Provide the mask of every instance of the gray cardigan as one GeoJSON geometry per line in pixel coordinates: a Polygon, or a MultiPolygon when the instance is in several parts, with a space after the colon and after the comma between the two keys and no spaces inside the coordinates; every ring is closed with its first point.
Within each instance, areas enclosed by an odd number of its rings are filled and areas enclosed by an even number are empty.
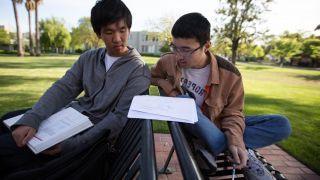
{"type": "Polygon", "coordinates": [[[133,96],[140,94],[148,90],[150,83],[150,72],[146,64],[141,59],[141,55],[134,49],[129,47],[129,53],[122,57],[115,62],[107,72],[105,68],[104,60],[106,49],[102,48],[95,50],[88,51],[81,55],[71,68],[67,71],[65,75],[51,86],[31,109],[24,114],[24,116],[14,125],[26,125],[37,129],[42,121],[62,108],[67,106],[71,106],[80,112],[87,114],[95,124],[92,128],[80,134],[68,139],[61,143],[63,152],[67,152],[78,146],[91,145],[95,140],[103,135],[107,130],[111,131],[109,136],[111,140],[117,137],[127,121],[127,115],[133,96]],[[83,90],[85,95],[81,97],[78,100],[74,101],[83,90]]]}

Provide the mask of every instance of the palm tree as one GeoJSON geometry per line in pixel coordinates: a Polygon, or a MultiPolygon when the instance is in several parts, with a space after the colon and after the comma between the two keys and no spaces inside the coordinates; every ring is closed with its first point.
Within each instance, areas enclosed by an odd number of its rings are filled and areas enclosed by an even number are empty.
{"type": "Polygon", "coordinates": [[[36,54],[34,52],[33,39],[31,27],[31,11],[35,9],[35,3],[31,0],[26,0],[25,4],[26,10],[27,8],[28,15],[29,31],[29,45],[30,55],[33,56],[36,54]]]}
{"type": "Polygon", "coordinates": [[[38,13],[38,7],[40,3],[43,0],[34,0],[35,4],[35,24],[36,28],[35,30],[36,50],[36,55],[39,56],[41,55],[40,44],[40,35],[39,28],[38,13]]]}
{"type": "Polygon", "coordinates": [[[20,30],[19,18],[18,17],[17,6],[16,8],[17,3],[20,4],[24,1],[22,0],[12,0],[12,1],[14,12],[16,24],[17,35],[18,51],[18,56],[24,56],[24,55],[23,38],[21,33],[20,30]]]}

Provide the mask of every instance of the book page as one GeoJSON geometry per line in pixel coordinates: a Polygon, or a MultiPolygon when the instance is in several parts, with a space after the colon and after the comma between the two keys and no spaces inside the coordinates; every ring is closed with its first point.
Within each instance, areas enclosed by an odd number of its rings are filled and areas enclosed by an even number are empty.
{"type": "Polygon", "coordinates": [[[128,117],[131,118],[142,118],[143,115],[146,115],[145,118],[149,118],[148,114],[154,117],[170,117],[170,119],[165,119],[170,120],[176,121],[176,120],[188,122],[193,123],[197,121],[197,116],[196,107],[194,99],[188,98],[167,97],[159,96],[140,95],[134,97],[129,110],[128,117]]]}
{"type": "MultiPolygon", "coordinates": [[[[36,134],[27,144],[34,153],[38,153],[66,139],[92,126],[93,126],[89,118],[74,109],[70,107],[58,112],[54,114],[47,119],[42,121],[36,134]]],[[[11,126],[23,116],[21,115],[5,120],[4,123],[9,127],[11,126]]]]}
{"type": "Polygon", "coordinates": [[[24,114],[22,114],[5,120],[2,122],[10,129],[11,126],[20,119],[23,115],[24,114]]]}
{"type": "Polygon", "coordinates": [[[70,137],[83,130],[84,127],[87,128],[93,125],[88,118],[77,111],[70,107],[71,108],[64,109],[53,115],[46,120],[42,122],[36,134],[28,143],[28,145],[41,152],[41,151],[50,147],[60,142],[65,139],[70,137]],[[83,128],[80,126],[84,124],[83,128]]]}

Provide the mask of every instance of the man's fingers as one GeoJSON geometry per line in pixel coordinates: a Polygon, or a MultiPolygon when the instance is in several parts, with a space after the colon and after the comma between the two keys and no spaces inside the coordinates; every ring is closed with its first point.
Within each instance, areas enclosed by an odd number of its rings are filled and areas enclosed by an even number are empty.
{"type": "Polygon", "coordinates": [[[24,135],[25,134],[23,134],[19,131],[15,131],[12,133],[13,139],[14,139],[16,144],[18,147],[22,147],[23,145],[22,140],[23,142],[24,135]]]}
{"type": "Polygon", "coordinates": [[[12,133],[12,136],[15,141],[17,146],[19,147],[23,147],[27,142],[29,140],[32,138],[36,131],[34,128],[26,126],[21,126],[17,127],[12,133]]]}
{"type": "Polygon", "coordinates": [[[33,129],[29,129],[27,132],[27,134],[24,138],[22,142],[23,146],[35,135],[35,131],[33,129]]]}
{"type": "Polygon", "coordinates": [[[237,148],[233,148],[229,150],[231,151],[233,158],[233,162],[237,164],[240,164],[240,158],[239,157],[237,148]]]}
{"type": "Polygon", "coordinates": [[[239,153],[241,162],[239,166],[241,167],[239,168],[243,168],[246,167],[247,162],[248,158],[247,152],[244,150],[239,150],[239,153]]]}

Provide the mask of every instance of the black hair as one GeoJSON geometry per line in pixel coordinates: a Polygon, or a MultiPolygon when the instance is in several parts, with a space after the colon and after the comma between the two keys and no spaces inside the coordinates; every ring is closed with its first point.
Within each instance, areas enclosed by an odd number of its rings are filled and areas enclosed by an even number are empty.
{"type": "Polygon", "coordinates": [[[132,22],[132,16],[130,11],[124,3],[120,0],[98,0],[95,5],[91,10],[91,23],[94,31],[98,36],[100,35],[100,31],[103,26],[111,24],[123,19],[129,29],[131,28],[132,22]]]}
{"type": "Polygon", "coordinates": [[[198,13],[189,13],[182,16],[177,20],[173,26],[171,33],[174,38],[196,38],[200,45],[204,45],[207,41],[210,41],[210,28],[211,26],[209,21],[202,14],[198,13]]]}

